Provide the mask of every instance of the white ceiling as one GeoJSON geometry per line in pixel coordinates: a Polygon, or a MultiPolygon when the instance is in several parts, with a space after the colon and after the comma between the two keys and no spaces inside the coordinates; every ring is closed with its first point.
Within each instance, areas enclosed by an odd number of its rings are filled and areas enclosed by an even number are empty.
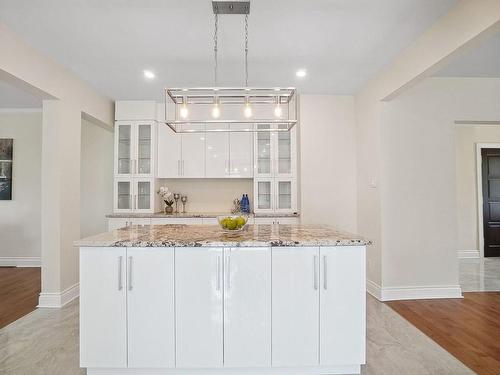
{"type": "Polygon", "coordinates": [[[500,78],[500,32],[483,41],[476,46],[472,47],[459,56],[458,56],[447,66],[437,73],[436,76],[449,77],[477,77],[500,78]]]}
{"type": "Polygon", "coordinates": [[[18,88],[11,85],[6,82],[0,80],[0,108],[40,108],[42,105],[42,99],[34,96],[18,88]]]}
{"type": "MultiPolygon", "coordinates": [[[[74,72],[113,99],[161,99],[164,86],[204,86],[213,84],[213,17],[210,0],[49,0],[39,1],[17,0],[0,0],[0,20],[31,44],[74,72]],[[158,75],[154,81],[144,81],[142,69],[151,69],[158,75]]],[[[304,93],[353,94],[458,1],[456,0],[251,0],[249,62],[250,86],[296,86],[304,93]],[[296,78],[294,73],[299,68],[306,68],[309,74],[303,79],[296,78]]],[[[220,66],[219,85],[239,85],[243,83],[243,16],[221,16],[219,40],[220,66]]]]}

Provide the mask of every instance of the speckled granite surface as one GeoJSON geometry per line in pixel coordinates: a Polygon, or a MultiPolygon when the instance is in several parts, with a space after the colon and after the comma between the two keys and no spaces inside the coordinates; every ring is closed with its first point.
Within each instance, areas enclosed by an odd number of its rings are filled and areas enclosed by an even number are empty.
{"type": "Polygon", "coordinates": [[[82,247],[258,247],[281,246],[287,247],[314,246],[338,246],[365,245],[370,243],[359,236],[344,232],[328,226],[318,225],[248,225],[242,232],[228,233],[223,232],[219,226],[211,225],[148,225],[144,226],[132,226],[115,230],[79,240],[75,242],[75,246],[82,247]]]}
{"type": "MultiPolygon", "coordinates": [[[[162,212],[158,212],[156,213],[114,213],[106,215],[106,218],[214,218],[218,216],[231,215],[231,213],[229,212],[210,213],[206,212],[192,212],[172,214],[167,215],[162,212]]],[[[263,213],[257,214],[250,214],[250,216],[259,217],[298,217],[301,215],[292,213],[291,214],[281,213],[275,213],[271,214],[263,213]]]]}

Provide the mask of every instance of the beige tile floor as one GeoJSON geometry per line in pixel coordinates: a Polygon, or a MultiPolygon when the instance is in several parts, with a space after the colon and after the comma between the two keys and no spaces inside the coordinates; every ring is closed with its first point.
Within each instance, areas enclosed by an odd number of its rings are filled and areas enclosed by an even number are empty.
{"type": "MultiPolygon", "coordinates": [[[[39,309],[0,330],[0,375],[62,375],[85,374],[85,371],[78,368],[78,301],[74,301],[61,309],[39,309]]],[[[451,375],[472,374],[474,373],[387,306],[368,295],[367,300],[367,365],[363,367],[362,373],[372,375],[451,375]]]]}
{"type": "Polygon", "coordinates": [[[500,258],[494,258],[470,259],[460,259],[459,264],[459,273],[460,283],[463,292],[486,291],[500,291],[500,258]]]}

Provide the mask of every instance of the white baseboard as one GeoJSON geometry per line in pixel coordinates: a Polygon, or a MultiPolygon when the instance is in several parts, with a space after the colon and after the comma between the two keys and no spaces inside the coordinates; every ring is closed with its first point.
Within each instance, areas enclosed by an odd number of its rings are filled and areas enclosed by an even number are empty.
{"type": "Polygon", "coordinates": [[[480,256],[480,251],[478,250],[458,250],[458,258],[461,259],[466,259],[479,258],[480,256]]]}
{"type": "Polygon", "coordinates": [[[41,267],[41,257],[0,257],[0,266],[6,267],[41,267]]]}
{"type": "Polygon", "coordinates": [[[39,303],[37,307],[54,308],[60,308],[73,300],[79,296],[79,283],[77,283],[62,292],[58,293],[40,293],[39,299],[39,303]]]}
{"type": "Polygon", "coordinates": [[[462,293],[460,285],[440,285],[432,286],[410,287],[382,287],[368,279],[366,285],[367,292],[376,298],[380,301],[405,300],[426,299],[457,298],[462,298],[462,293]]]}

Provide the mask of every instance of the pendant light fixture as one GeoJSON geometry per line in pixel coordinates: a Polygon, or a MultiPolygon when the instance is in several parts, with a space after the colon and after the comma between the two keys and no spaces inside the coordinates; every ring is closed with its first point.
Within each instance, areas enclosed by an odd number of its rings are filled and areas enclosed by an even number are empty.
{"type": "Polygon", "coordinates": [[[248,21],[250,10],[250,1],[212,1],[214,16],[214,87],[182,88],[165,88],[165,124],[177,133],[220,132],[278,132],[289,131],[297,122],[297,96],[296,89],[292,87],[283,88],[279,87],[266,88],[248,86],[248,21]],[[218,41],[219,15],[244,15],[244,87],[218,87],[218,41]],[[268,124],[271,126],[256,126],[261,124],[268,124]]]}

